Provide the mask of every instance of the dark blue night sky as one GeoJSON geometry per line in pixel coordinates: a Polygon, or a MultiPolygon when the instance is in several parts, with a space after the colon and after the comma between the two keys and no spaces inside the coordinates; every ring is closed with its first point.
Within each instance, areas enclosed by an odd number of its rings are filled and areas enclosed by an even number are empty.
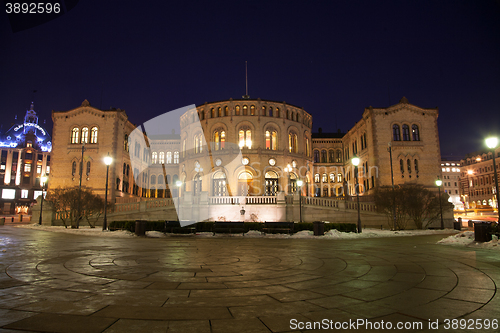
{"type": "Polygon", "coordinates": [[[458,158],[483,148],[483,138],[490,133],[500,134],[500,1],[210,1],[111,1],[81,1],[64,15],[45,24],[14,33],[4,10],[0,13],[0,105],[4,132],[16,115],[23,116],[33,100],[41,121],[46,118],[49,128],[51,110],[67,110],[77,107],[87,98],[94,107],[106,109],[110,106],[125,109],[132,122],[140,124],[155,116],[187,105],[240,97],[245,94],[245,61],[248,61],[249,95],[253,98],[281,101],[300,106],[313,115],[315,132],[320,126],[324,131],[349,130],[360,118],[366,106],[385,107],[395,104],[405,95],[412,104],[427,108],[440,107],[439,126],[443,157],[458,158]]]}

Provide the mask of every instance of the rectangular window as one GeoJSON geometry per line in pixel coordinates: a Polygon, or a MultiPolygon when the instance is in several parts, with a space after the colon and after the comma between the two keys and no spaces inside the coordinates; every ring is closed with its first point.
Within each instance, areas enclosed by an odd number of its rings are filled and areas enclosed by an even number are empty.
{"type": "Polygon", "coordinates": [[[36,173],[39,174],[41,173],[42,169],[42,165],[37,165],[37,169],[36,173]]]}
{"type": "Polygon", "coordinates": [[[2,199],[15,199],[15,189],[2,189],[2,199]]]}
{"type": "Polygon", "coordinates": [[[29,191],[25,189],[22,189],[21,192],[21,198],[23,199],[27,199],[28,197],[28,195],[29,191]]]}
{"type": "Polygon", "coordinates": [[[24,167],[24,172],[30,172],[31,170],[31,164],[25,164],[24,167]]]}
{"type": "Polygon", "coordinates": [[[47,174],[50,173],[50,166],[46,166],[46,172],[47,174]]]}
{"type": "MultiPolygon", "coordinates": [[[[34,192],[34,199],[36,199],[40,196],[42,195],[42,191],[37,190],[35,191],[34,192]]],[[[45,198],[46,197],[46,193],[45,192],[43,197],[45,198]]]]}

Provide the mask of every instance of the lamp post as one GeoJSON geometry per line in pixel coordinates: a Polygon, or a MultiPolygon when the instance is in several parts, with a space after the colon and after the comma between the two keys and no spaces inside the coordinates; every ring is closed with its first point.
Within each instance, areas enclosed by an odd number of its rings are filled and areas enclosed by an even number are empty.
{"type": "Polygon", "coordinates": [[[290,174],[292,170],[292,168],[290,164],[288,164],[287,167],[284,168],[284,171],[287,172],[288,181],[287,188],[287,194],[291,194],[291,183],[290,174]]]}
{"type": "MultiPolygon", "coordinates": [[[[467,206],[471,207],[470,206],[470,200],[471,194],[470,187],[471,187],[470,183],[469,176],[472,176],[474,172],[472,171],[474,170],[469,169],[467,172],[467,181],[468,195],[466,195],[467,199],[467,206]]],[[[466,210],[465,208],[465,212],[467,212],[466,210]]]]}
{"type": "Polygon", "coordinates": [[[442,180],[438,179],[435,182],[438,187],[438,194],[439,194],[438,198],[440,206],[440,213],[441,225],[441,229],[444,229],[444,224],[442,210],[441,193],[440,191],[442,183],[442,180]]]}
{"type": "Polygon", "coordinates": [[[355,168],[354,170],[356,183],[355,184],[355,190],[357,198],[358,219],[357,223],[358,233],[362,233],[360,214],[359,192],[359,187],[358,170],[358,166],[360,162],[360,161],[359,157],[354,156],[351,160],[351,161],[355,168]]]}
{"type": "Polygon", "coordinates": [[[301,206],[302,206],[301,200],[302,194],[301,196],[302,190],[303,181],[299,179],[298,181],[297,179],[297,184],[299,188],[299,221],[302,222],[302,210],[301,206]]]}
{"type": "Polygon", "coordinates": [[[496,202],[498,217],[498,222],[500,222],[500,217],[499,196],[499,188],[498,177],[496,168],[495,157],[495,149],[498,145],[498,138],[496,137],[490,137],[485,140],[487,146],[491,149],[493,158],[493,169],[494,173],[495,185],[497,204],[496,202]]]}
{"type": "Polygon", "coordinates": [[[396,202],[395,189],[393,172],[392,153],[392,144],[390,141],[388,144],[388,151],[390,155],[390,161],[391,177],[392,187],[393,203],[392,207],[393,213],[393,229],[396,230],[397,223],[396,214],[396,202]]]}
{"type": "Polygon", "coordinates": [[[104,218],[102,230],[104,231],[107,230],[107,203],[108,185],[109,167],[113,161],[113,159],[108,152],[108,156],[104,157],[104,162],[106,166],[106,174],[105,191],[104,210],[104,218]]]}
{"type": "Polygon", "coordinates": [[[40,179],[42,191],[41,200],[40,210],[39,221],[39,225],[42,225],[43,204],[44,200],[44,190],[47,179],[48,178],[47,175],[43,175],[40,179]]]}

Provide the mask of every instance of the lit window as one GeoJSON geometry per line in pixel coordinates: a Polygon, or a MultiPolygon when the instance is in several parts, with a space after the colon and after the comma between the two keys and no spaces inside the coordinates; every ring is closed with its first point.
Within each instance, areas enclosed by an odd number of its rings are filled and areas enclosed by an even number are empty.
{"type": "Polygon", "coordinates": [[[199,134],[194,137],[194,147],[195,153],[202,153],[203,148],[202,147],[202,134],[199,134]]]}
{"type": "Polygon", "coordinates": [[[304,139],[306,140],[305,145],[306,156],[308,156],[309,158],[310,154],[310,143],[309,138],[304,139]]]}
{"type": "Polygon", "coordinates": [[[179,162],[179,152],[177,151],[175,152],[174,153],[174,164],[178,164],[179,162]]]}
{"type": "Polygon", "coordinates": [[[24,167],[24,172],[30,172],[31,170],[31,164],[25,164],[24,167]]]}
{"type": "Polygon", "coordinates": [[[298,151],[297,138],[297,134],[290,132],[289,135],[289,152],[297,153],[298,151]]]}
{"type": "Polygon", "coordinates": [[[442,168],[442,172],[445,172],[447,170],[444,168],[442,168]]]}
{"type": "Polygon", "coordinates": [[[325,183],[328,181],[327,176],[326,172],[325,174],[324,172],[322,175],[322,182],[325,183]]]}
{"type": "Polygon", "coordinates": [[[447,170],[445,171],[450,172],[450,168],[449,167],[445,169],[447,170]]]}
{"type": "Polygon", "coordinates": [[[239,147],[241,148],[246,147],[250,149],[252,145],[251,130],[249,129],[240,129],[239,132],[239,147]]]}
{"type": "Polygon", "coordinates": [[[152,155],[152,164],[157,164],[157,161],[158,157],[157,152],[153,152],[152,155]]]}
{"type": "Polygon", "coordinates": [[[332,173],[329,175],[329,179],[331,183],[334,183],[335,181],[335,175],[336,174],[332,173]]]}
{"type": "Polygon", "coordinates": [[[21,198],[23,199],[27,199],[28,197],[28,195],[29,191],[25,189],[22,189],[21,192],[21,198]]]}
{"type": "Polygon", "coordinates": [[[89,131],[90,130],[86,127],[84,127],[83,129],[82,127],[82,132],[81,143],[88,143],[89,131]]]}
{"type": "Polygon", "coordinates": [[[15,199],[15,195],[16,191],[15,189],[2,189],[2,199],[15,199]]]}
{"type": "Polygon", "coordinates": [[[37,174],[41,174],[42,169],[42,165],[37,165],[37,169],[36,172],[37,174]]]}
{"type": "Polygon", "coordinates": [[[79,143],[79,128],[73,128],[72,131],[71,138],[71,142],[72,144],[76,144],[79,143]]]}
{"type": "Polygon", "coordinates": [[[337,178],[337,182],[340,182],[338,183],[342,182],[342,174],[340,173],[338,173],[337,178]]]}
{"type": "Polygon", "coordinates": [[[160,152],[159,155],[159,162],[160,164],[164,164],[165,162],[165,154],[164,152],[160,152]]]}
{"type": "Polygon", "coordinates": [[[266,130],[265,135],[266,145],[266,149],[275,150],[277,149],[277,132],[273,129],[269,129],[271,130],[266,130]]]}
{"type": "Polygon", "coordinates": [[[313,159],[314,163],[319,163],[320,159],[319,161],[319,152],[318,150],[314,150],[313,154],[314,153],[313,159]]]}
{"type": "Polygon", "coordinates": [[[166,157],[167,155],[166,162],[167,164],[171,164],[172,162],[172,152],[168,151],[166,157]]]}
{"type": "Polygon", "coordinates": [[[221,129],[219,129],[214,132],[214,139],[213,137],[214,143],[214,150],[223,150],[225,146],[225,131],[221,129]]]}
{"type": "Polygon", "coordinates": [[[319,183],[320,181],[320,175],[319,174],[315,174],[314,177],[314,179],[315,183],[319,183]]]}
{"type": "Polygon", "coordinates": [[[97,144],[98,128],[96,127],[92,127],[91,132],[91,143],[95,144],[96,142],[97,144]]]}

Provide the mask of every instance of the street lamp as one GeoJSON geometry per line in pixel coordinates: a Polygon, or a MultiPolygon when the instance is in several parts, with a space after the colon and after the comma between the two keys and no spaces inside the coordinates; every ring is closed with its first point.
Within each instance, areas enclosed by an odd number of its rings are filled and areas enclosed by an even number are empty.
{"type": "MultiPolygon", "coordinates": [[[[471,207],[470,206],[470,200],[471,194],[470,187],[471,187],[470,183],[469,176],[472,176],[474,172],[472,171],[474,170],[469,169],[467,172],[467,181],[468,195],[466,195],[467,199],[467,206],[471,207]]],[[[466,207],[465,209],[465,213],[467,213],[466,207]]]]}
{"type": "Polygon", "coordinates": [[[104,218],[102,230],[104,231],[107,230],[107,202],[108,186],[109,166],[113,163],[113,159],[108,152],[108,156],[104,157],[104,162],[106,166],[106,178],[104,207],[104,218]]]}
{"type": "Polygon", "coordinates": [[[439,198],[440,209],[441,227],[441,229],[444,229],[444,224],[442,211],[442,207],[441,196],[440,191],[442,183],[442,180],[438,179],[435,182],[438,187],[438,191],[439,195],[438,200],[439,198]]]}
{"type": "Polygon", "coordinates": [[[396,203],[395,189],[393,172],[392,153],[392,144],[390,141],[388,144],[388,149],[390,156],[391,179],[392,183],[392,187],[393,203],[392,207],[393,213],[393,229],[396,230],[396,224],[397,226],[396,219],[396,203]]]}
{"type": "Polygon", "coordinates": [[[302,221],[302,210],[301,206],[303,205],[301,203],[302,199],[301,201],[302,194],[301,196],[302,190],[303,181],[299,179],[296,183],[299,188],[299,219],[301,223],[302,221]]]}
{"type": "Polygon", "coordinates": [[[355,184],[355,190],[357,198],[358,219],[357,223],[358,227],[358,233],[361,233],[362,231],[361,227],[360,212],[359,193],[359,187],[358,170],[358,166],[360,162],[360,161],[359,157],[352,157],[351,161],[355,168],[354,170],[356,183],[355,184]]]}
{"type": "Polygon", "coordinates": [[[496,137],[490,137],[485,140],[487,146],[492,150],[493,162],[493,167],[495,183],[496,195],[497,202],[496,207],[497,205],[497,211],[499,218],[498,217],[498,222],[500,222],[500,217],[499,196],[499,188],[498,177],[496,168],[495,157],[495,150],[498,145],[498,138],[496,137]]]}
{"type": "Polygon", "coordinates": [[[39,225],[42,225],[43,204],[44,200],[44,190],[47,179],[48,178],[47,175],[43,175],[40,179],[41,186],[42,190],[40,210],[39,221],[39,225]]]}

